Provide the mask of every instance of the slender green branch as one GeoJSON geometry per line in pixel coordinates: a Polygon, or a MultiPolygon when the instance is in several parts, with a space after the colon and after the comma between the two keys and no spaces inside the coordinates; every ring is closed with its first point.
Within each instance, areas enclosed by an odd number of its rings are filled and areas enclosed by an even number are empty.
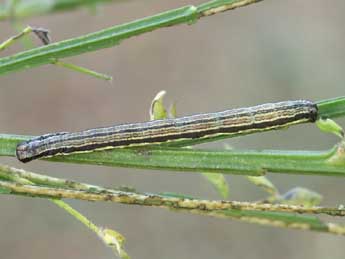
{"type": "MultiPolygon", "coordinates": [[[[328,159],[334,154],[334,151],[320,152],[297,152],[261,151],[262,152],[248,151],[207,151],[191,149],[150,147],[145,148],[130,148],[79,154],[59,157],[59,156],[47,159],[51,161],[90,164],[113,166],[154,169],[161,169],[176,171],[187,171],[198,172],[202,171],[224,173],[230,173],[246,175],[262,175],[267,171],[293,173],[299,174],[332,175],[338,175],[345,176],[345,165],[335,166],[327,163],[328,159]]],[[[25,138],[8,135],[0,135],[0,155],[14,156],[16,144],[25,138]]]]}
{"type": "Polygon", "coordinates": [[[263,1],[264,0],[247,0],[237,1],[231,0],[233,1],[225,0],[215,0],[200,5],[196,8],[199,14],[199,16],[208,16],[234,9],[263,1]]]}
{"type": "MultiPolygon", "coordinates": [[[[336,156],[338,148],[328,151],[323,152],[307,151],[279,151],[275,150],[267,151],[208,151],[192,149],[172,148],[146,147],[148,148],[128,148],[79,154],[75,154],[67,156],[59,156],[47,159],[51,161],[60,162],[77,163],[136,168],[178,171],[203,172],[203,171],[219,173],[247,175],[262,175],[266,172],[296,174],[317,175],[332,176],[330,175],[345,176],[345,163],[331,163],[331,158],[336,156]]],[[[20,138],[9,148],[5,148],[7,140],[13,141],[15,137],[7,135],[2,135],[0,139],[1,150],[0,155],[14,156],[16,143],[20,142],[20,138]]]]}
{"type": "Polygon", "coordinates": [[[64,188],[76,190],[82,190],[91,192],[94,190],[101,192],[107,190],[98,186],[72,181],[70,180],[57,178],[39,174],[16,168],[0,164],[0,179],[19,183],[24,184],[31,184],[50,187],[60,188],[64,188]]]}
{"type": "Polygon", "coordinates": [[[345,96],[341,96],[341,97],[334,98],[317,102],[317,104],[319,111],[319,117],[331,118],[335,118],[340,117],[345,115],[345,96]]]}
{"type": "MultiPolygon", "coordinates": [[[[3,50],[11,45],[17,40],[25,36],[31,32],[32,32],[41,40],[44,45],[46,45],[50,44],[51,40],[49,35],[49,31],[43,28],[34,28],[30,26],[27,26],[23,31],[7,40],[1,44],[0,45],[0,51],[3,50]]],[[[104,74],[99,73],[95,71],[82,67],[72,64],[63,62],[58,60],[53,60],[52,64],[72,70],[78,72],[86,74],[100,79],[107,80],[112,80],[112,77],[104,74]]]]}
{"type": "Polygon", "coordinates": [[[83,36],[63,41],[58,42],[23,52],[7,57],[0,59],[0,74],[5,74],[11,72],[51,63],[52,61],[66,57],[78,55],[87,52],[89,52],[104,48],[111,47],[120,43],[125,39],[164,27],[185,23],[192,24],[199,18],[207,16],[204,13],[208,10],[214,10],[223,6],[241,6],[240,3],[250,4],[247,0],[224,0],[222,1],[211,1],[199,7],[192,6],[192,5],[172,10],[128,23],[116,26],[100,31],[83,36]]]}
{"type": "Polygon", "coordinates": [[[285,213],[267,212],[262,213],[254,211],[247,211],[230,210],[226,211],[215,211],[209,212],[208,216],[213,216],[223,218],[230,218],[250,223],[259,224],[268,226],[297,229],[329,233],[339,235],[345,235],[345,226],[337,224],[331,223],[326,223],[315,217],[285,213]]]}
{"type": "Polygon", "coordinates": [[[32,27],[28,26],[22,31],[16,35],[12,37],[11,37],[5,41],[0,44],[0,51],[1,51],[7,48],[11,45],[17,40],[20,38],[24,37],[26,35],[30,34],[32,31],[32,27]]]}
{"type": "Polygon", "coordinates": [[[51,63],[53,64],[62,67],[78,72],[92,76],[100,79],[110,81],[113,79],[111,76],[94,71],[84,67],[82,67],[69,63],[62,62],[58,60],[55,61],[51,63]]]}
{"type": "Polygon", "coordinates": [[[59,206],[64,209],[98,234],[103,240],[108,245],[125,258],[127,254],[123,249],[123,237],[118,233],[112,230],[99,228],[78,212],[62,201],[56,199],[65,198],[73,198],[91,201],[112,201],[126,204],[159,207],[169,209],[178,212],[186,212],[200,215],[232,219],[269,226],[292,228],[296,229],[326,232],[334,234],[345,234],[345,226],[329,223],[325,223],[317,218],[310,216],[295,214],[299,213],[327,214],[333,216],[345,216],[345,211],[344,207],[334,208],[310,207],[306,208],[302,206],[281,205],[228,201],[215,201],[201,200],[190,198],[183,196],[171,196],[115,190],[87,184],[46,176],[7,166],[0,165],[0,189],[2,193],[36,197],[48,197],[59,206]]]}
{"type": "Polygon", "coordinates": [[[125,240],[123,236],[119,233],[111,229],[104,229],[97,226],[93,223],[87,218],[79,212],[70,206],[70,205],[59,199],[51,199],[51,201],[61,208],[63,209],[83,224],[92,231],[96,233],[102,240],[106,245],[110,247],[114,250],[115,254],[119,254],[120,258],[126,259],[130,258],[126,252],[123,248],[123,244],[125,240]]]}
{"type": "MultiPolygon", "coordinates": [[[[42,41],[42,43],[46,45],[50,43],[49,31],[45,29],[41,28],[34,28],[30,26],[28,26],[18,34],[12,37],[0,44],[0,51],[1,51],[7,48],[20,38],[22,38],[32,32],[34,32],[37,37],[42,41]]],[[[85,74],[101,79],[111,81],[112,77],[89,69],[72,64],[63,62],[58,60],[52,60],[52,64],[62,67],[67,68],[71,70],[85,74]]]]}
{"type": "Polygon", "coordinates": [[[48,187],[32,185],[26,185],[0,180],[0,187],[8,190],[7,194],[11,194],[24,196],[37,197],[56,199],[66,198],[83,200],[88,201],[108,201],[125,204],[158,207],[175,210],[202,211],[210,212],[210,211],[222,213],[229,210],[241,211],[284,212],[306,214],[325,214],[333,216],[345,216],[345,208],[304,207],[295,205],[277,204],[268,204],[232,201],[223,201],[205,200],[181,198],[154,194],[138,193],[119,191],[99,187],[103,191],[98,191],[94,189],[90,191],[48,187]]]}
{"type": "Polygon", "coordinates": [[[99,228],[83,215],[71,207],[71,206],[64,202],[59,199],[51,199],[51,201],[61,208],[68,212],[70,214],[75,218],[77,219],[87,227],[94,232],[98,234],[99,230],[99,228]]]}
{"type": "MultiPolygon", "coordinates": [[[[0,165],[0,179],[8,181],[15,184],[22,184],[34,186],[37,186],[37,184],[43,184],[47,186],[52,186],[60,188],[66,187],[69,188],[71,187],[77,190],[83,189],[90,191],[96,190],[101,193],[104,189],[104,188],[99,187],[56,178],[51,177],[33,173],[20,169],[3,165],[0,165]]],[[[108,229],[104,229],[99,227],[94,224],[87,218],[68,204],[57,197],[51,197],[50,201],[66,211],[92,231],[96,233],[103,241],[106,245],[112,248],[114,252],[119,254],[121,258],[129,258],[129,257],[123,248],[124,239],[122,235],[114,230],[108,229]]],[[[0,187],[0,193],[4,193],[9,194],[8,189],[0,187]]]]}

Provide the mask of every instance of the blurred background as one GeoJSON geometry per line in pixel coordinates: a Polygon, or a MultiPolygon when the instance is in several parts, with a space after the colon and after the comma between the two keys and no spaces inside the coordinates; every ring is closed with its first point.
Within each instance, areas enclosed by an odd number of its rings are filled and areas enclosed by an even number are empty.
{"type": "MultiPolygon", "coordinates": [[[[114,76],[114,80],[110,83],[52,65],[48,65],[0,77],[0,132],[7,133],[34,135],[58,131],[73,131],[122,123],[148,120],[150,102],[159,90],[167,90],[166,103],[176,102],[178,115],[215,111],[283,100],[308,99],[315,101],[344,95],[345,61],[344,1],[303,0],[277,1],[267,0],[260,3],[202,19],[192,25],[183,25],[165,28],[129,39],[114,47],[63,60],[114,76]]],[[[232,221],[173,212],[162,209],[101,202],[94,203],[71,200],[69,203],[99,225],[117,230],[127,238],[126,251],[134,258],[291,258],[345,258],[344,238],[325,234],[267,227],[232,221]]],[[[75,258],[113,258],[112,252],[91,232],[65,212],[46,200],[1,195],[0,247],[2,259],[75,258]]],[[[3,163],[45,174],[105,186],[129,185],[141,191],[182,193],[209,199],[220,198],[209,182],[197,173],[181,173],[67,164],[37,161],[23,165],[13,158],[0,158],[3,163]]],[[[48,28],[54,41],[60,41],[189,4],[199,4],[207,1],[189,1],[129,0],[100,5],[95,14],[85,9],[25,19],[25,24],[48,28]]],[[[336,137],[322,133],[313,125],[301,125],[285,130],[253,135],[210,144],[204,148],[222,148],[225,142],[236,149],[328,149],[337,142],[336,137]]],[[[303,186],[324,194],[323,206],[332,206],[344,202],[344,179],[332,177],[296,176],[269,174],[270,178],[283,193],[296,186],[303,186]]],[[[266,194],[242,177],[227,175],[230,186],[230,199],[244,201],[264,198],[266,194]]],[[[1,42],[16,33],[8,21],[0,24],[1,42]]],[[[0,55],[4,56],[23,50],[23,46],[19,43],[0,55]]],[[[339,123],[345,127],[345,120],[339,119],[339,123]]]]}

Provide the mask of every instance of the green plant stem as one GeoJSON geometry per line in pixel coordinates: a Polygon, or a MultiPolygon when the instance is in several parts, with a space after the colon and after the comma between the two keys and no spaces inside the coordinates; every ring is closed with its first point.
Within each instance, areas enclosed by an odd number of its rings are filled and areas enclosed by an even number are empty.
{"type": "Polygon", "coordinates": [[[120,43],[125,39],[164,27],[185,23],[192,24],[199,18],[209,16],[204,13],[208,10],[213,10],[211,14],[224,11],[222,7],[229,11],[231,6],[236,7],[243,6],[257,1],[239,0],[224,0],[222,1],[211,1],[200,6],[196,7],[191,5],[169,11],[121,25],[116,26],[100,31],[83,36],[63,41],[58,42],[19,53],[11,56],[0,59],[0,74],[5,74],[11,72],[51,63],[52,61],[66,57],[78,55],[87,52],[89,52],[104,48],[111,47],[120,43]]]}
{"type": "Polygon", "coordinates": [[[20,38],[24,37],[26,35],[30,34],[32,32],[32,28],[29,26],[27,26],[27,27],[22,30],[24,31],[22,31],[18,34],[1,43],[0,46],[0,51],[1,51],[7,48],[13,44],[14,42],[20,38]]]}
{"type": "MultiPolygon", "coordinates": [[[[18,184],[22,184],[27,185],[36,186],[35,182],[42,183],[48,183],[52,186],[59,187],[63,186],[67,186],[71,187],[72,186],[77,187],[76,184],[71,185],[72,182],[65,180],[63,184],[62,181],[57,178],[50,178],[52,177],[37,174],[20,169],[2,165],[0,165],[0,179],[4,179],[4,180],[18,184]]],[[[58,206],[62,208],[81,222],[85,225],[90,229],[98,234],[99,228],[90,221],[84,216],[74,209],[69,205],[63,201],[58,197],[52,197],[50,200],[58,206]]],[[[90,189],[93,187],[89,186],[87,187],[90,189]]],[[[86,187],[88,185],[81,185],[86,187]]],[[[100,189],[97,190],[101,191],[100,189]]]]}
{"type": "Polygon", "coordinates": [[[197,7],[197,11],[199,14],[199,16],[208,16],[234,9],[263,1],[264,0],[243,0],[239,1],[233,0],[213,0],[215,1],[210,1],[200,5],[197,7]]]}
{"type": "Polygon", "coordinates": [[[118,233],[112,230],[104,229],[99,228],[78,212],[59,199],[62,198],[71,198],[92,201],[110,201],[134,205],[159,207],[168,209],[179,212],[186,212],[200,215],[232,219],[269,226],[292,228],[296,229],[326,232],[334,234],[345,234],[345,227],[340,225],[329,223],[325,223],[317,218],[312,216],[302,215],[295,214],[300,213],[327,214],[333,216],[345,216],[345,209],[341,207],[337,208],[307,207],[278,204],[267,204],[231,201],[213,201],[190,198],[181,195],[177,196],[171,196],[115,190],[97,186],[46,176],[7,166],[0,165],[0,189],[2,193],[27,196],[51,198],[51,200],[98,234],[108,246],[115,248],[115,251],[126,258],[127,253],[123,249],[123,237],[118,233]]]}
{"type": "Polygon", "coordinates": [[[31,184],[35,185],[51,187],[60,188],[64,188],[76,190],[82,190],[91,192],[94,190],[101,192],[106,190],[101,187],[93,185],[82,183],[77,182],[65,179],[62,179],[30,172],[26,170],[16,168],[0,164],[0,179],[8,181],[16,182],[22,184],[31,184]]]}
{"type": "Polygon", "coordinates": [[[110,230],[112,234],[111,237],[111,241],[113,242],[109,242],[109,234],[107,237],[106,234],[107,232],[104,231],[104,229],[100,228],[79,212],[72,207],[67,203],[59,199],[50,199],[50,202],[51,201],[74,217],[76,219],[84,225],[89,229],[99,236],[106,245],[113,249],[114,252],[120,256],[120,258],[128,259],[130,258],[122,247],[124,240],[123,236],[119,233],[113,230],[110,230]]]}
{"type": "MultiPolygon", "coordinates": [[[[322,152],[308,151],[258,151],[208,151],[191,149],[175,148],[148,147],[146,148],[130,148],[116,149],[112,150],[53,157],[45,160],[59,162],[63,162],[100,165],[162,170],[200,172],[210,172],[246,175],[262,175],[266,172],[279,173],[332,176],[345,176],[345,164],[333,164],[328,162],[336,153],[336,149],[322,152]]],[[[24,139],[29,139],[10,135],[0,135],[0,142],[1,148],[0,155],[10,156],[14,156],[16,144],[24,139]]]]}
{"type": "Polygon", "coordinates": [[[84,216],[74,209],[71,206],[64,202],[59,199],[51,199],[51,201],[61,208],[68,212],[70,214],[75,218],[82,223],[91,230],[98,234],[99,230],[99,228],[84,216]]]}
{"type": "MultiPolygon", "coordinates": [[[[99,187],[75,182],[51,177],[33,173],[20,169],[3,165],[0,165],[0,178],[10,183],[28,185],[35,187],[40,188],[37,184],[44,184],[47,186],[53,186],[59,188],[65,187],[66,188],[73,188],[77,190],[83,189],[91,192],[92,191],[96,190],[100,192],[104,191],[106,189],[99,187]]],[[[88,228],[94,232],[103,240],[106,245],[112,247],[114,252],[124,256],[120,258],[129,258],[127,254],[123,249],[122,244],[124,240],[121,234],[113,230],[110,230],[112,235],[109,243],[109,237],[104,230],[105,229],[100,228],[94,224],[87,218],[68,204],[60,199],[60,197],[51,197],[49,200],[58,206],[63,209],[71,215],[76,219],[82,223],[88,228]]],[[[9,194],[8,189],[0,187],[1,192],[9,194]]],[[[27,193],[28,196],[34,196],[34,194],[27,193]]]]}
{"type": "MultiPolygon", "coordinates": [[[[132,204],[165,208],[178,212],[186,212],[206,216],[210,216],[220,218],[241,220],[240,221],[268,226],[279,227],[330,233],[330,234],[345,235],[345,226],[332,223],[326,223],[320,220],[316,217],[271,211],[269,209],[280,211],[274,204],[272,208],[270,204],[266,204],[265,208],[259,208],[259,210],[251,210],[244,206],[242,208],[240,202],[227,202],[229,203],[233,203],[233,209],[218,210],[214,205],[218,201],[205,201],[191,200],[187,201],[183,199],[177,199],[181,202],[168,201],[164,204],[158,203],[156,198],[160,196],[147,196],[147,202],[141,196],[138,204],[134,202],[138,201],[131,195],[127,196],[123,192],[119,195],[125,204],[132,204]],[[207,207],[206,203],[212,204],[211,207],[207,207]]],[[[86,218],[67,204],[59,200],[53,199],[56,204],[66,210],[84,224],[97,233],[98,227],[96,226],[86,218]]],[[[112,198],[114,194],[105,194],[103,191],[104,201],[114,201],[112,198]]],[[[34,194],[26,193],[22,195],[26,196],[41,197],[36,190],[34,194]]],[[[61,193],[67,193],[66,189],[61,191],[59,196],[63,196],[61,193]]],[[[294,213],[299,206],[294,206],[297,208],[290,208],[294,213]]],[[[288,206],[281,205],[284,212],[288,206]]],[[[78,199],[83,198],[83,195],[77,195],[78,199]]],[[[174,198],[166,198],[162,197],[161,199],[168,199],[172,200],[174,198]]],[[[338,215],[344,216],[344,212],[342,212],[338,215]]],[[[301,207],[302,210],[296,212],[302,213],[303,207],[301,207]]],[[[71,198],[69,194],[65,196],[71,198]]],[[[227,203],[223,201],[217,203],[227,203]]],[[[52,195],[51,190],[48,191],[52,195]]],[[[29,190],[26,188],[25,192],[29,190]]],[[[254,206],[255,208],[255,204],[250,204],[254,206]]],[[[37,189],[41,189],[39,186],[37,189]]],[[[325,210],[323,211],[330,212],[325,210]]]]}
{"type": "Polygon", "coordinates": [[[296,205],[280,204],[271,204],[231,201],[203,200],[197,199],[166,196],[157,194],[120,191],[98,187],[97,189],[91,188],[88,190],[81,190],[57,187],[50,187],[27,184],[22,184],[18,182],[13,182],[0,180],[0,187],[7,190],[7,194],[55,199],[60,199],[64,198],[91,201],[108,201],[131,205],[137,205],[159,207],[169,209],[195,210],[206,211],[225,211],[229,210],[248,211],[260,211],[281,212],[307,214],[325,214],[333,216],[345,216],[345,208],[306,207],[296,205]]]}
{"type": "MultiPolygon", "coordinates": [[[[287,204],[277,208],[277,205],[256,203],[240,202],[208,201],[202,201],[183,195],[170,195],[164,194],[140,193],[136,191],[126,191],[118,189],[109,189],[102,187],[73,181],[69,180],[56,178],[26,171],[24,170],[2,165],[0,165],[0,180],[10,181],[18,184],[29,185],[32,183],[41,187],[48,187],[60,189],[61,193],[65,190],[84,191],[84,195],[78,195],[79,199],[84,199],[89,200],[87,193],[104,195],[103,197],[99,197],[99,200],[113,200],[109,197],[119,196],[123,199],[124,203],[128,202],[131,204],[139,204],[147,206],[159,206],[156,200],[160,200],[160,206],[169,209],[173,209],[171,208],[182,210],[187,208],[178,207],[178,200],[184,201],[186,199],[190,200],[192,205],[192,209],[191,213],[199,213],[194,209],[203,208],[204,212],[208,214],[215,210],[223,210],[227,214],[231,213],[227,209],[235,207],[237,212],[242,211],[245,213],[248,209],[250,213],[256,211],[268,211],[302,213],[325,214],[332,216],[345,216],[345,209],[341,207],[335,208],[326,208],[311,206],[307,208],[302,206],[293,206],[287,204]],[[213,208],[212,211],[205,212],[206,208],[213,208]],[[143,197],[146,197],[146,202],[143,204],[143,197]],[[151,198],[155,196],[155,200],[151,198]]],[[[235,213],[237,217],[235,217],[236,219],[243,214],[233,212],[231,215],[235,213]]],[[[30,193],[23,193],[20,195],[33,195],[30,193]]],[[[7,190],[5,193],[10,193],[15,190],[7,190]]],[[[258,214],[257,216],[265,216],[266,214],[258,214]]],[[[67,198],[71,194],[65,194],[67,198]]],[[[51,193],[47,193],[47,195],[51,195],[51,193]]],[[[290,217],[295,218],[291,214],[290,217]]],[[[255,216],[253,213],[251,216],[255,216]]],[[[244,218],[240,219],[245,220],[244,218]]]]}
{"type": "MultiPolygon", "coordinates": [[[[38,33],[40,29],[42,33],[42,29],[38,28],[33,28],[30,26],[25,27],[20,33],[12,37],[0,44],[0,51],[4,50],[10,46],[15,43],[15,41],[21,38],[22,38],[32,32],[35,32],[37,36],[41,39],[44,44],[49,44],[50,40],[48,35],[48,31],[47,31],[43,29],[45,34],[41,36],[40,37],[38,33]]],[[[108,80],[108,81],[112,80],[112,77],[86,68],[75,65],[70,63],[66,63],[58,60],[54,60],[53,59],[52,64],[72,70],[78,72],[85,74],[104,80],[108,80]]]]}
{"type": "Polygon", "coordinates": [[[53,64],[62,67],[70,69],[70,70],[78,72],[92,76],[103,80],[111,81],[112,79],[112,77],[108,75],[104,74],[82,67],[69,63],[62,62],[58,60],[55,61],[51,63],[53,64]]]}
{"type": "Polygon", "coordinates": [[[340,96],[342,97],[333,98],[317,102],[319,117],[324,118],[334,118],[341,117],[345,115],[345,96],[340,96]]]}
{"type": "Polygon", "coordinates": [[[321,232],[330,233],[338,235],[345,235],[345,226],[337,224],[331,223],[326,223],[315,217],[285,213],[268,212],[260,213],[253,211],[247,211],[229,210],[227,211],[213,212],[209,212],[209,216],[213,216],[223,218],[230,218],[242,221],[249,223],[259,224],[267,226],[270,226],[295,229],[321,232]]]}

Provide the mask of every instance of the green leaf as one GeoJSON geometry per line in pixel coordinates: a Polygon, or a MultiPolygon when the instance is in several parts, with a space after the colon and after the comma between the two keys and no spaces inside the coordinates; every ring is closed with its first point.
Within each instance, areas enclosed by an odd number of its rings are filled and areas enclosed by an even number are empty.
{"type": "MultiPolygon", "coordinates": [[[[167,112],[164,105],[163,100],[164,96],[166,95],[166,91],[160,91],[155,97],[152,102],[151,104],[150,111],[150,118],[151,120],[162,119],[166,119],[167,117],[167,112]]],[[[217,191],[221,196],[221,197],[225,199],[228,197],[229,193],[229,188],[226,180],[224,176],[225,175],[210,173],[202,173],[203,176],[215,187],[217,191]]],[[[171,117],[176,117],[176,106],[177,105],[173,104],[170,109],[169,113],[171,117]]]]}
{"type": "Polygon", "coordinates": [[[324,119],[320,118],[322,119],[317,120],[316,123],[316,124],[320,130],[326,132],[334,134],[341,138],[345,137],[344,136],[344,132],[341,126],[331,119],[328,118],[324,119]]]}
{"type": "Polygon", "coordinates": [[[176,118],[177,116],[177,109],[175,101],[170,107],[169,112],[169,117],[172,118],[176,118]]]}
{"type": "Polygon", "coordinates": [[[163,99],[166,94],[166,91],[163,90],[158,93],[157,94],[154,98],[151,104],[150,109],[150,120],[155,120],[166,119],[167,117],[167,113],[163,103],[163,99]]]}
{"type": "Polygon", "coordinates": [[[247,176],[248,181],[249,180],[257,186],[261,187],[265,191],[273,196],[275,196],[279,195],[279,192],[272,182],[266,177],[264,176],[247,176]]]}
{"type": "Polygon", "coordinates": [[[217,191],[223,199],[224,199],[228,198],[229,194],[229,187],[225,177],[223,174],[206,173],[202,173],[203,176],[215,187],[217,191]]]}

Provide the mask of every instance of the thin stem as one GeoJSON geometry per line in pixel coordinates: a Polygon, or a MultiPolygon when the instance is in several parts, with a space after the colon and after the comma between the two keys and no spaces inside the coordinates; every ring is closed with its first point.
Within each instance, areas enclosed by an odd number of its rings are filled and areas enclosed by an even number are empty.
{"type": "MultiPolygon", "coordinates": [[[[213,211],[208,213],[208,216],[212,216],[222,218],[229,218],[246,222],[268,226],[297,229],[329,233],[339,235],[345,235],[345,226],[343,225],[331,223],[326,223],[318,219],[318,218],[301,215],[283,213],[267,212],[262,213],[258,213],[254,211],[245,211],[230,210],[226,211],[215,212],[213,211]]],[[[202,214],[196,211],[195,214],[202,214]]]]}
{"type": "MultiPolygon", "coordinates": [[[[331,176],[329,175],[345,176],[345,164],[339,159],[332,161],[332,159],[338,157],[343,157],[342,146],[326,151],[280,151],[276,150],[256,151],[209,151],[193,149],[148,146],[140,148],[126,148],[78,154],[74,154],[67,156],[57,156],[46,160],[58,162],[63,162],[125,167],[167,170],[175,171],[208,172],[248,175],[262,175],[266,172],[295,174],[318,175],[331,176]]],[[[17,143],[30,137],[15,136],[13,135],[0,135],[0,155],[14,156],[17,143]]]]}
{"type": "MultiPolygon", "coordinates": [[[[0,179],[12,182],[16,184],[24,184],[34,186],[38,186],[35,184],[44,184],[50,186],[54,186],[60,188],[65,187],[70,188],[70,187],[74,188],[78,190],[83,189],[90,191],[96,190],[98,191],[102,191],[105,189],[103,188],[91,185],[83,184],[75,182],[51,177],[37,174],[20,169],[3,165],[0,165],[0,179]]],[[[100,228],[94,224],[87,218],[61,199],[56,197],[49,198],[49,200],[70,214],[75,218],[82,223],[88,228],[97,234],[103,241],[106,245],[113,249],[114,252],[119,254],[121,258],[129,258],[126,252],[123,248],[124,239],[121,234],[113,230],[100,228]]],[[[6,186],[5,188],[0,189],[1,190],[7,190],[6,186]]],[[[9,194],[8,192],[5,193],[9,194]]]]}
{"type": "Polygon", "coordinates": [[[208,16],[234,9],[263,1],[264,0],[244,0],[240,1],[232,0],[215,0],[200,5],[198,6],[197,11],[198,12],[200,17],[208,16]]]}
{"type": "Polygon", "coordinates": [[[67,68],[71,70],[85,74],[101,79],[109,81],[113,80],[112,79],[112,77],[108,75],[104,74],[88,69],[84,67],[78,66],[70,63],[66,63],[58,60],[54,61],[53,60],[52,64],[62,67],[67,68]]]}
{"type": "Polygon", "coordinates": [[[83,215],[76,210],[74,209],[68,204],[64,202],[59,199],[51,199],[51,201],[61,208],[63,209],[70,214],[75,218],[82,223],[88,228],[97,234],[100,232],[99,228],[83,215]]]}
{"type": "Polygon", "coordinates": [[[0,74],[5,74],[11,72],[51,63],[52,61],[66,57],[73,56],[92,51],[117,45],[125,39],[161,28],[185,23],[192,24],[200,18],[206,17],[205,12],[210,9],[214,13],[221,11],[230,10],[229,6],[235,7],[244,6],[249,4],[248,0],[224,0],[222,1],[210,1],[202,5],[196,7],[191,5],[172,10],[131,22],[113,27],[83,36],[51,44],[38,48],[26,51],[7,57],[0,59],[0,74]]]}
{"type": "Polygon", "coordinates": [[[341,207],[337,208],[307,207],[276,204],[268,204],[230,201],[214,201],[202,200],[181,196],[170,196],[144,193],[119,191],[82,183],[72,182],[65,179],[59,179],[30,172],[23,170],[1,165],[0,168],[0,179],[5,179],[6,181],[0,180],[0,190],[5,191],[1,193],[38,197],[50,197],[54,203],[61,207],[99,235],[105,243],[125,258],[127,254],[123,249],[123,237],[115,231],[107,229],[101,229],[95,225],[82,215],[68,205],[57,199],[64,198],[73,198],[91,201],[112,201],[127,204],[160,207],[176,211],[215,217],[234,219],[246,222],[260,224],[270,226],[282,227],[325,232],[336,234],[345,234],[344,226],[331,223],[325,223],[314,217],[302,215],[297,215],[294,213],[302,213],[327,214],[333,216],[345,216],[345,209],[341,207]],[[31,184],[25,184],[25,181],[30,183],[30,179],[32,183],[39,182],[46,186],[40,186],[31,184]]]}
{"type": "Polygon", "coordinates": [[[32,27],[28,26],[24,28],[25,29],[16,35],[11,37],[5,41],[0,44],[0,51],[2,51],[10,46],[16,42],[16,40],[17,40],[25,36],[26,35],[30,34],[32,31],[32,27]]]}
{"type": "Polygon", "coordinates": [[[0,180],[0,187],[8,190],[8,194],[22,195],[26,196],[59,199],[63,198],[76,199],[90,201],[108,201],[126,204],[147,206],[160,207],[170,209],[196,210],[209,211],[219,211],[232,209],[244,211],[260,211],[281,212],[317,214],[325,214],[333,216],[345,216],[345,208],[306,207],[294,205],[280,204],[270,204],[230,201],[215,201],[194,199],[174,197],[154,194],[139,193],[120,191],[98,187],[103,190],[101,191],[95,189],[87,190],[76,190],[72,189],[48,187],[9,182],[0,180]]]}
{"type": "Polygon", "coordinates": [[[344,116],[345,114],[345,96],[341,96],[341,97],[334,98],[317,102],[317,104],[319,111],[319,117],[331,118],[335,118],[344,116]]]}
{"type": "MultiPolygon", "coordinates": [[[[96,191],[99,192],[105,191],[109,191],[111,189],[106,189],[102,187],[97,186],[84,183],[77,182],[65,179],[57,178],[49,176],[39,174],[27,171],[28,170],[19,169],[12,167],[0,164],[0,179],[19,183],[24,184],[31,184],[51,187],[72,189],[75,190],[82,190],[90,192],[96,191]]],[[[115,190],[113,187],[111,190],[115,190]]]]}
{"type": "MultiPolygon", "coordinates": [[[[18,39],[22,38],[32,32],[34,32],[37,37],[42,41],[42,43],[46,45],[50,43],[49,31],[45,29],[41,28],[34,28],[28,25],[25,29],[18,34],[10,38],[1,44],[0,45],[0,51],[1,51],[7,48],[11,45],[15,43],[18,39]]],[[[92,76],[101,79],[111,81],[112,77],[86,68],[75,65],[70,63],[66,63],[58,60],[53,60],[51,63],[55,65],[69,69],[78,72],[92,76]]]]}

